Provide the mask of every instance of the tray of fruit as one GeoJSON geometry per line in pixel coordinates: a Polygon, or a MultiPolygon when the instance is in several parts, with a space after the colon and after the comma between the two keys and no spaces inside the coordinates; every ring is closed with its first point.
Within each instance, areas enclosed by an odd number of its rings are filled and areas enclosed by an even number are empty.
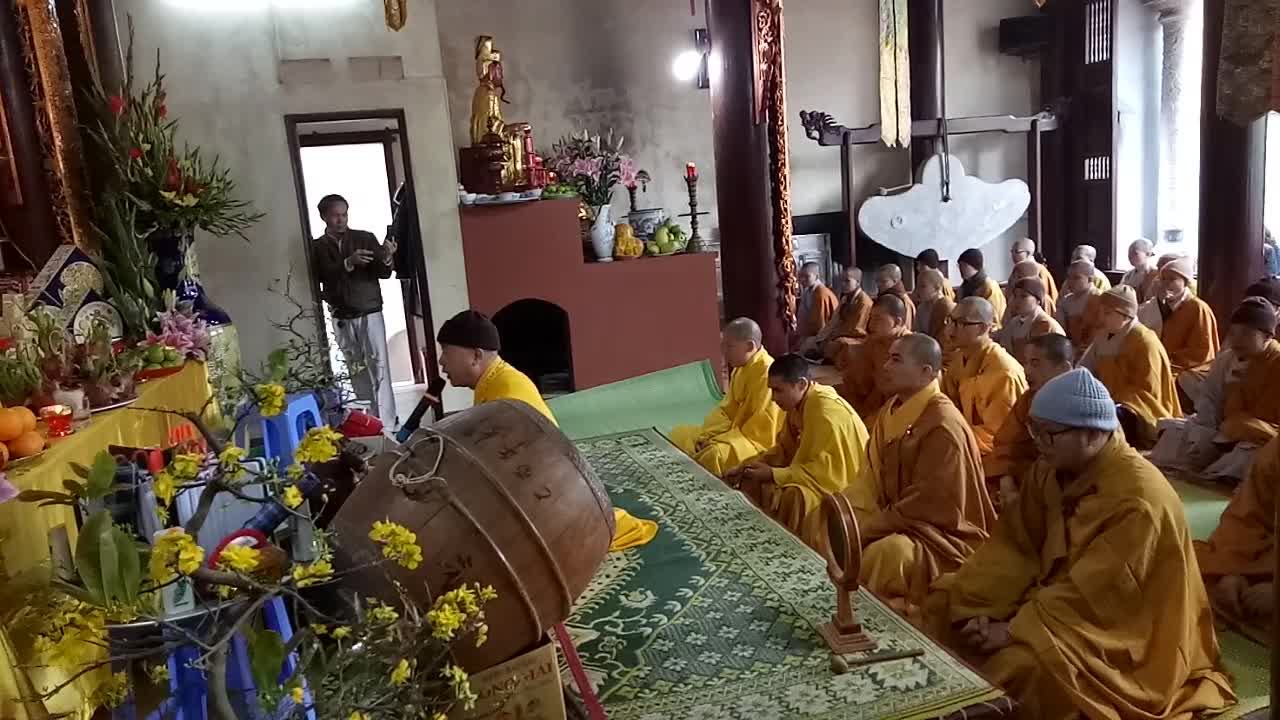
{"type": "Polygon", "coordinates": [[[667,223],[657,228],[650,242],[645,243],[644,254],[650,256],[666,256],[684,252],[687,245],[687,240],[684,229],[673,221],[668,221],[667,223]]]}
{"type": "Polygon", "coordinates": [[[185,357],[176,348],[157,345],[152,345],[142,352],[144,367],[135,374],[135,379],[142,381],[169,376],[181,371],[185,363],[185,357]]]}
{"type": "Polygon", "coordinates": [[[557,183],[544,187],[541,197],[544,199],[552,199],[577,197],[578,193],[576,189],[573,185],[566,183],[557,183]]]}

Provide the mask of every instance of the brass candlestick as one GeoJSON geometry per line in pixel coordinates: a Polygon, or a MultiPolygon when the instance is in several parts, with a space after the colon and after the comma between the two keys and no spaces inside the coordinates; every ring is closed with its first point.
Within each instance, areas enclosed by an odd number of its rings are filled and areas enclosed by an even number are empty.
{"type": "Polygon", "coordinates": [[[690,219],[691,233],[686,246],[686,252],[692,253],[705,252],[705,247],[699,234],[698,221],[698,216],[707,213],[698,211],[697,192],[697,184],[698,176],[691,171],[685,178],[688,189],[690,211],[687,215],[690,219]]]}

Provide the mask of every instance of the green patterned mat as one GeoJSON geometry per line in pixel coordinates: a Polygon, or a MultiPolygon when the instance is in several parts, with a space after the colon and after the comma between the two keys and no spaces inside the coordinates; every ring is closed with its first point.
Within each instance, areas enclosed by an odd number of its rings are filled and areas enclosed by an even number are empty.
{"type": "Polygon", "coordinates": [[[860,666],[843,675],[832,675],[829,653],[815,631],[833,612],[834,595],[822,560],[795,537],[757,511],[742,495],[726,488],[651,429],[583,440],[577,444],[606,485],[615,504],[636,516],[656,520],[661,529],[652,543],[631,551],[610,554],[566,624],[611,720],[664,720],[683,717],[704,720],[760,720],[780,718],[909,720],[940,716],[998,696],[1000,691],[943,651],[869,594],[859,594],[860,620],[885,651],[924,650],[923,656],[860,666]]]}
{"type": "Polygon", "coordinates": [[[677,424],[700,423],[706,415],[723,397],[711,362],[703,361],[664,370],[555,398],[548,402],[566,436],[576,439],[653,427],[667,433],[677,424]]]}

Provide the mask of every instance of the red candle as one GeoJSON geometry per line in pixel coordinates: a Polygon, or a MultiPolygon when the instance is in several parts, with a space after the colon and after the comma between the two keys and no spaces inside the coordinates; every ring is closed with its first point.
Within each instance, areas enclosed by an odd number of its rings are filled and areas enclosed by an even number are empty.
{"type": "Polygon", "coordinates": [[[52,405],[41,408],[40,415],[47,427],[49,437],[60,438],[72,434],[72,409],[65,405],[52,405]]]}
{"type": "Polygon", "coordinates": [[[686,165],[686,177],[689,179],[696,180],[698,176],[696,166],[694,162],[688,162],[686,165]]]}

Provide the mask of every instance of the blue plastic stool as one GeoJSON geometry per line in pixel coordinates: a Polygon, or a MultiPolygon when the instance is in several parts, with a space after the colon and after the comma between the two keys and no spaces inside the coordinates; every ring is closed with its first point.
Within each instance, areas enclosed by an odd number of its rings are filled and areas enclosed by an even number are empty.
{"type": "Polygon", "coordinates": [[[313,393],[300,393],[286,397],[287,405],[281,414],[271,417],[262,417],[257,411],[241,417],[235,438],[238,445],[246,449],[250,447],[249,430],[259,428],[262,437],[264,457],[277,459],[282,468],[292,463],[294,451],[308,430],[326,424],[318,403],[313,393]]]}

